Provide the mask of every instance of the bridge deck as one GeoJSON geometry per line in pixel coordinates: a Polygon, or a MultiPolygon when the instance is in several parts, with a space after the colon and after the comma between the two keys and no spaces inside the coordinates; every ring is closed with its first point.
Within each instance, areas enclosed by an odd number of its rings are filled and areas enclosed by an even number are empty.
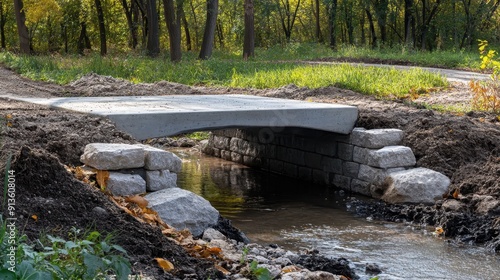
{"type": "Polygon", "coordinates": [[[170,136],[187,132],[237,127],[295,127],[308,128],[347,134],[352,130],[358,116],[358,109],[352,106],[300,101],[244,95],[171,95],[173,96],[121,97],[80,97],[58,98],[14,98],[18,100],[106,117],[115,122],[116,126],[139,140],[155,137],[170,136]]]}

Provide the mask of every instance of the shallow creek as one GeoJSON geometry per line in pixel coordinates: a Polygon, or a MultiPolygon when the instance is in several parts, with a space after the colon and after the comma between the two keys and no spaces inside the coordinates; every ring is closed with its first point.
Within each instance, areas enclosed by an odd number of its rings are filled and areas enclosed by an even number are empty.
{"type": "Polygon", "coordinates": [[[216,158],[204,156],[194,150],[178,149],[172,151],[183,159],[183,171],[179,174],[178,183],[180,187],[194,192],[206,198],[223,216],[232,220],[233,224],[244,232],[252,241],[263,245],[276,244],[291,250],[318,249],[323,256],[344,257],[354,262],[357,274],[363,279],[369,279],[375,275],[365,274],[365,263],[375,263],[380,266],[383,272],[377,276],[382,279],[500,279],[500,256],[493,255],[480,248],[467,245],[458,245],[433,235],[433,228],[423,228],[401,223],[376,222],[369,219],[357,217],[349,206],[349,196],[342,191],[329,190],[322,187],[255,170],[244,166],[216,158]]]}

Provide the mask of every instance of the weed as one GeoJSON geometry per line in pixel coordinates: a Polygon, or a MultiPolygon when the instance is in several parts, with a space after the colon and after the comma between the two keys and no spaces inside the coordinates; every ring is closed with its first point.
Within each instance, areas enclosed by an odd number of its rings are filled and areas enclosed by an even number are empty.
{"type": "Polygon", "coordinates": [[[483,82],[475,81],[471,81],[469,85],[473,92],[472,105],[473,109],[483,111],[490,111],[497,114],[500,114],[500,61],[496,60],[497,52],[494,50],[488,48],[488,42],[483,40],[479,40],[479,50],[481,54],[481,68],[484,69],[488,68],[493,70],[490,80],[483,82]]]}
{"type": "Polygon", "coordinates": [[[269,270],[263,267],[258,267],[258,263],[255,260],[250,263],[249,267],[252,274],[257,280],[271,280],[272,278],[270,274],[269,270]]]}

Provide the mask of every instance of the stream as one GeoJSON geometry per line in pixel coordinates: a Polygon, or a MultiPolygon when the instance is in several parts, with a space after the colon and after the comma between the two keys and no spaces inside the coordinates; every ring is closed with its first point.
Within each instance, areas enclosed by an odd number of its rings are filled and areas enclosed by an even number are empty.
{"type": "Polygon", "coordinates": [[[325,256],[344,257],[353,262],[357,274],[363,279],[370,279],[376,275],[365,274],[365,263],[375,263],[383,270],[378,279],[500,279],[500,256],[492,254],[479,247],[468,245],[459,245],[432,234],[435,228],[427,227],[416,227],[409,224],[374,221],[356,216],[349,208],[349,196],[343,191],[337,191],[308,183],[252,169],[242,165],[203,155],[194,149],[177,149],[171,150],[183,159],[183,168],[178,177],[178,186],[205,197],[225,217],[232,220],[233,225],[243,231],[252,241],[263,245],[276,244],[290,250],[305,250],[316,249],[325,256]]]}

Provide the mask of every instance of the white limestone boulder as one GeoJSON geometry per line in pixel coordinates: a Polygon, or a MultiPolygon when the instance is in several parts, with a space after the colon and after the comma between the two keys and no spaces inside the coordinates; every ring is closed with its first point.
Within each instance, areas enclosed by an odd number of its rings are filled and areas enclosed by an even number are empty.
{"type": "Polygon", "coordinates": [[[438,172],[425,168],[417,168],[390,173],[386,179],[387,188],[384,193],[381,199],[389,203],[417,203],[432,204],[437,200],[442,198],[443,194],[447,193],[450,183],[450,179],[446,176],[438,172]]]}
{"type": "Polygon", "coordinates": [[[147,145],[139,144],[135,145],[145,150],[145,162],[144,167],[148,170],[164,170],[166,169],[172,172],[177,173],[181,172],[182,161],[179,157],[171,152],[167,151],[147,145]]]}
{"type": "Polygon", "coordinates": [[[208,228],[217,224],[219,213],[207,200],[191,192],[178,188],[169,188],[148,194],[144,197],[149,203],[149,207],[158,212],[159,216],[168,224],[180,230],[187,228],[194,236],[199,236],[208,228]]]}
{"type": "Polygon", "coordinates": [[[116,172],[110,172],[108,180],[106,182],[106,188],[115,196],[125,196],[144,193],[146,192],[146,182],[140,175],[134,174],[124,174],[116,172]]]}
{"type": "Polygon", "coordinates": [[[114,170],[134,168],[139,168],[144,166],[145,152],[143,148],[134,145],[122,144],[92,143],[85,146],[84,152],[80,159],[85,165],[101,170],[114,170]]]}
{"type": "Polygon", "coordinates": [[[147,191],[157,191],[168,188],[173,188],[177,187],[177,174],[169,171],[170,170],[159,170],[157,171],[146,171],[146,177],[147,191]]]}

